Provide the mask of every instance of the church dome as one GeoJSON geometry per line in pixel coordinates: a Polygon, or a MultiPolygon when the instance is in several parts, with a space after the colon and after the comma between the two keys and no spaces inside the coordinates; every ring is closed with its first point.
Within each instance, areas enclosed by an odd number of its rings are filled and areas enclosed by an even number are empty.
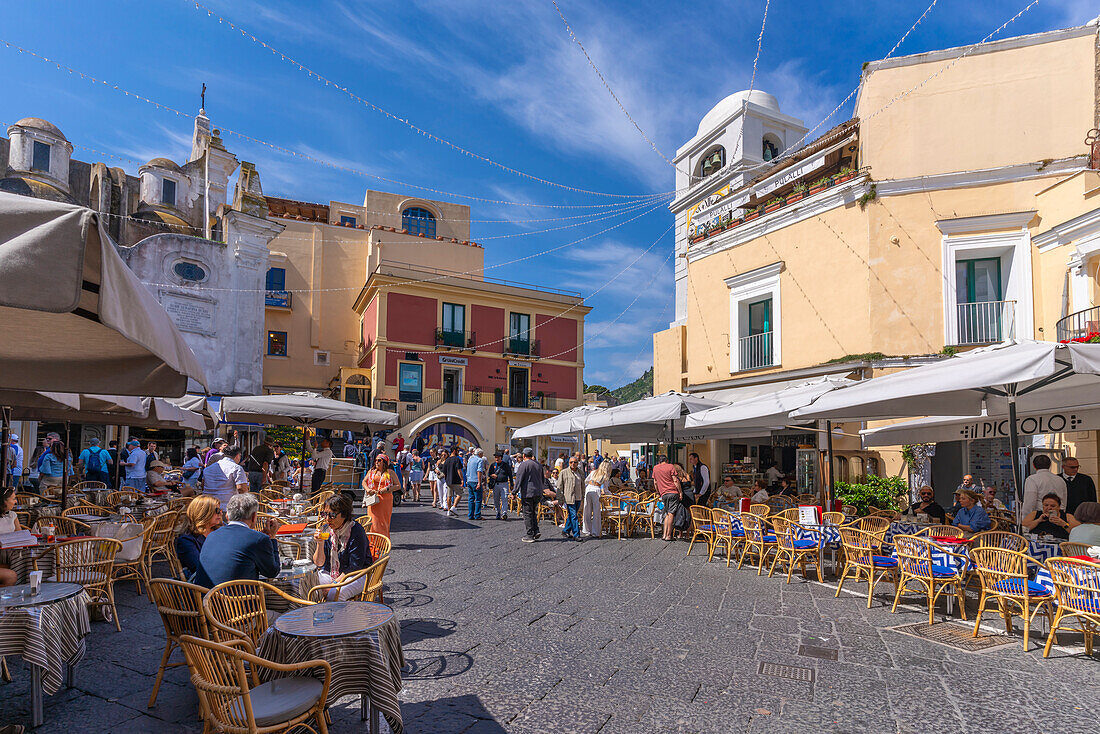
{"type": "Polygon", "coordinates": [[[164,169],[178,173],[182,173],[180,166],[171,160],[163,157],[157,157],[147,162],[144,166],[164,169]]]}
{"type": "Polygon", "coordinates": [[[63,140],[67,140],[63,133],[53,124],[43,119],[34,117],[26,117],[14,123],[13,127],[22,127],[40,130],[56,136],[63,140]]]}
{"type": "Polygon", "coordinates": [[[760,106],[775,113],[780,113],[778,101],[774,95],[758,90],[743,90],[729,95],[716,104],[702,119],[699,125],[697,134],[702,134],[715,128],[735,113],[741,109],[743,102],[747,101],[760,106]]]}

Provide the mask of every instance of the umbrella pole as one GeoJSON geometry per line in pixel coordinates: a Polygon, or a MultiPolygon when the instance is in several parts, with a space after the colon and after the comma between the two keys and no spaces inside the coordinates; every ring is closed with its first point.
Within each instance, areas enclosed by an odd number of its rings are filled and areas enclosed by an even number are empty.
{"type": "Polygon", "coordinates": [[[0,492],[6,487],[9,464],[14,458],[16,452],[8,446],[11,433],[10,428],[10,408],[5,406],[0,411],[0,423],[2,423],[2,428],[0,428],[0,492]]]}
{"type": "Polygon", "coordinates": [[[68,489],[68,472],[69,468],[68,463],[71,452],[69,445],[71,438],[71,425],[70,421],[66,421],[65,438],[65,455],[62,462],[63,468],[61,502],[61,511],[63,512],[66,508],[68,489]]]}
{"type": "Polygon", "coordinates": [[[828,481],[826,487],[826,500],[827,510],[832,510],[832,504],[835,493],[834,476],[834,452],[833,443],[832,420],[826,420],[827,440],[827,463],[828,481]]]}
{"type": "Polygon", "coordinates": [[[1009,423],[1010,429],[1010,448],[1014,489],[1015,507],[1017,522],[1017,532],[1021,532],[1022,516],[1022,484],[1021,469],[1019,459],[1019,438],[1017,422],[1017,411],[1015,390],[1007,396],[1008,402],[1009,423]]]}
{"type": "Polygon", "coordinates": [[[669,464],[674,462],[674,445],[675,441],[674,426],[674,421],[669,421],[669,443],[667,456],[669,464]]]}
{"type": "Polygon", "coordinates": [[[303,436],[301,456],[299,472],[300,472],[299,481],[299,492],[304,494],[304,470],[306,459],[306,448],[308,436],[308,429],[304,424],[302,427],[303,432],[303,436]]]}

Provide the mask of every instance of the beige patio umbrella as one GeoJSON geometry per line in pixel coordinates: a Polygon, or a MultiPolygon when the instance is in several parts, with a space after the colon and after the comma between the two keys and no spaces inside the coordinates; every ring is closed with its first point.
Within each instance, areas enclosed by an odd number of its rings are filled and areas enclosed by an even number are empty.
{"type": "Polygon", "coordinates": [[[205,387],[205,376],[198,361],[163,308],[120,258],[97,213],[88,208],[0,192],[0,365],[0,389],[162,396],[183,396],[189,377],[205,387]]]}

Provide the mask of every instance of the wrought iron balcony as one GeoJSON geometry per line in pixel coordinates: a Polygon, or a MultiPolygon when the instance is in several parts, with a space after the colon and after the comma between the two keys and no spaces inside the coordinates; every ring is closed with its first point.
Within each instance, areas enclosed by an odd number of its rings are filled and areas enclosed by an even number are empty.
{"type": "Polygon", "coordinates": [[[739,370],[749,370],[773,366],[772,331],[743,337],[738,339],[739,359],[739,370]]]}
{"type": "Polygon", "coordinates": [[[462,331],[437,329],[435,337],[437,345],[464,349],[476,347],[476,334],[472,331],[462,331]]]}
{"type": "Polygon", "coordinates": [[[541,348],[540,341],[536,340],[521,338],[509,338],[504,340],[502,353],[505,355],[511,355],[537,357],[541,356],[541,348]]]}
{"type": "Polygon", "coordinates": [[[956,304],[956,331],[954,341],[954,345],[974,345],[995,343],[1015,337],[1014,310],[1016,301],[987,301],[989,302],[962,303],[956,304]]]}
{"type": "Polygon", "coordinates": [[[1100,306],[1096,306],[1067,315],[1056,323],[1056,337],[1058,341],[1063,342],[1075,339],[1083,339],[1088,338],[1090,334],[1100,333],[1100,306]]]}

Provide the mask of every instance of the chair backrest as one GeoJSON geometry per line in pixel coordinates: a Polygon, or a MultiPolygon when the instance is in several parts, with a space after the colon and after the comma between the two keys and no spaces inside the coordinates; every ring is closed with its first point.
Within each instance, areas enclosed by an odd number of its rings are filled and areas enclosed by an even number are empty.
{"type": "Polygon", "coordinates": [[[143,495],[135,491],[127,490],[111,492],[105,499],[105,504],[112,509],[116,509],[121,506],[138,504],[144,499],[143,495]]]}
{"type": "Polygon", "coordinates": [[[689,511],[694,527],[698,529],[705,525],[711,525],[711,509],[700,505],[690,505],[689,511]]]}
{"type": "Polygon", "coordinates": [[[237,638],[246,639],[255,646],[269,625],[266,604],[265,592],[270,586],[263,582],[251,580],[233,580],[215,586],[203,597],[203,608],[210,624],[210,630],[216,642],[237,638]]]}
{"type": "Polygon", "coordinates": [[[372,560],[376,561],[390,554],[391,547],[391,543],[390,539],[383,535],[371,532],[367,532],[367,536],[371,553],[372,560]]]}
{"type": "Polygon", "coordinates": [[[355,517],[356,522],[362,526],[369,534],[373,524],[373,519],[367,514],[365,514],[356,518],[355,517]]]}
{"type": "Polygon", "coordinates": [[[109,517],[113,514],[113,510],[89,503],[83,502],[75,506],[63,510],[61,515],[66,516],[74,514],[92,515],[102,517],[109,517]]]}
{"type": "Polygon", "coordinates": [[[145,519],[146,531],[146,546],[148,550],[154,550],[172,546],[174,544],[175,530],[178,520],[178,511],[169,511],[145,519]]]}
{"type": "Polygon", "coordinates": [[[792,507],[784,510],[778,513],[778,516],[794,522],[798,521],[800,510],[796,507],[792,507]]]}
{"type": "Polygon", "coordinates": [[[389,560],[388,554],[368,567],[367,583],[363,592],[359,595],[358,600],[367,601],[382,602],[383,577],[389,560]]]}
{"type": "Polygon", "coordinates": [[[1093,620],[1100,620],[1100,564],[1072,558],[1055,557],[1047,560],[1045,564],[1049,571],[1055,586],[1059,605],[1074,612],[1090,615],[1093,620]]]}
{"type": "Polygon", "coordinates": [[[909,535],[897,535],[893,540],[898,555],[899,567],[904,574],[927,580],[932,580],[933,551],[938,550],[933,543],[925,538],[909,535]]]}
{"type": "Polygon", "coordinates": [[[195,498],[193,497],[180,497],[169,499],[168,504],[168,509],[185,513],[188,506],[195,498]]]}
{"type": "Polygon", "coordinates": [[[86,538],[59,543],[53,548],[54,562],[54,575],[57,582],[77,583],[89,587],[105,587],[113,574],[115,558],[124,546],[120,541],[112,538],[86,538]]]}
{"type": "Polygon", "coordinates": [[[897,511],[889,509],[877,509],[873,508],[868,514],[869,517],[876,517],[885,518],[891,521],[898,519],[899,515],[897,511]]]}
{"type": "Polygon", "coordinates": [[[1060,542],[1060,551],[1063,556],[1083,556],[1088,555],[1088,549],[1091,544],[1085,543],[1068,541],[1060,542]]]}
{"type": "Polygon", "coordinates": [[[847,516],[854,516],[858,515],[858,510],[855,506],[849,505],[842,505],[842,512],[847,516]]]}
{"type": "Polygon", "coordinates": [[[742,526],[747,540],[754,542],[762,542],[766,531],[766,527],[763,519],[759,516],[750,512],[741,514],[742,526]]]}
{"type": "Polygon", "coordinates": [[[970,549],[968,556],[972,565],[979,575],[984,588],[993,589],[997,583],[1013,580],[1020,582],[1014,586],[1019,590],[1018,596],[1026,596],[1028,592],[1026,583],[1028,559],[1027,554],[993,545],[970,549]]]}
{"type": "Polygon", "coordinates": [[[882,539],[876,535],[859,529],[853,526],[843,526],[838,529],[847,561],[861,565],[870,565],[871,561],[868,557],[872,555],[877,555],[881,553],[882,539]]]}
{"type": "Polygon", "coordinates": [[[825,523],[839,526],[847,523],[847,516],[842,512],[828,511],[822,513],[822,519],[825,523]]]}
{"type": "Polygon", "coordinates": [[[761,503],[756,503],[754,504],[750,504],[749,513],[761,517],[767,517],[771,512],[771,508],[769,505],[761,503]]]}
{"type": "Polygon", "coordinates": [[[778,546],[783,549],[789,550],[793,550],[796,537],[795,529],[796,523],[781,515],[777,515],[769,518],[769,522],[776,536],[778,546]]]}
{"type": "Polygon", "coordinates": [[[856,525],[861,531],[875,535],[882,538],[891,525],[891,521],[889,518],[880,516],[869,516],[860,518],[856,521],[856,525]]]}
{"type": "Polygon", "coordinates": [[[72,490],[75,492],[80,492],[90,490],[99,490],[108,489],[105,482],[87,480],[89,481],[82,481],[77,483],[72,486],[72,490]]]}
{"type": "Polygon", "coordinates": [[[246,659],[252,657],[231,646],[183,634],[179,640],[191,674],[191,680],[201,701],[204,715],[213,718],[222,731],[256,732],[257,728],[250,695],[250,682],[245,666],[246,659]]]}
{"type": "Polygon", "coordinates": [[[81,535],[91,535],[91,528],[88,524],[78,520],[64,516],[40,515],[36,521],[35,526],[39,531],[47,525],[53,524],[55,528],[55,535],[63,537],[67,537],[81,535]]]}
{"type": "Polygon", "coordinates": [[[964,531],[957,527],[949,525],[933,525],[920,530],[917,535],[924,537],[964,537],[964,531]]]}
{"type": "Polygon", "coordinates": [[[817,496],[813,494],[800,494],[797,499],[800,504],[813,504],[817,502],[817,496]]]}
{"type": "Polygon", "coordinates": [[[154,578],[148,584],[150,598],[156,606],[168,636],[177,639],[182,635],[190,635],[204,639],[211,639],[208,621],[202,606],[203,595],[209,590],[200,586],[172,579],[154,578]]]}
{"type": "Polygon", "coordinates": [[[732,539],[732,532],[734,517],[732,513],[722,508],[711,508],[711,520],[714,527],[714,531],[716,536],[728,538],[732,539]]]}
{"type": "Polygon", "coordinates": [[[315,503],[318,507],[323,506],[324,503],[335,494],[334,490],[328,489],[330,490],[323,490],[318,493],[315,498],[315,503]]]}
{"type": "Polygon", "coordinates": [[[1024,537],[1015,533],[995,530],[976,533],[971,539],[971,549],[992,547],[1005,549],[1026,554],[1029,548],[1028,540],[1024,537]]]}

